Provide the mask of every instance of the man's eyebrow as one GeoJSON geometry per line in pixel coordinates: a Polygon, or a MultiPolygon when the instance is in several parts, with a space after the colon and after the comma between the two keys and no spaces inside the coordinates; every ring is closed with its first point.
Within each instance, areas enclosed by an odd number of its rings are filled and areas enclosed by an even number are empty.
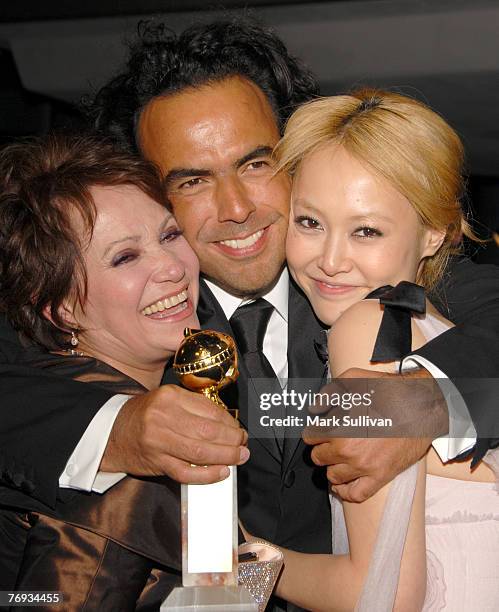
{"type": "MultiPolygon", "coordinates": [[[[168,172],[164,178],[164,183],[165,187],[170,186],[172,182],[185,178],[198,177],[204,177],[213,176],[213,172],[207,169],[199,168],[174,168],[168,172]]],[[[258,157],[271,156],[273,149],[273,147],[266,145],[260,145],[245,155],[234,162],[234,168],[240,168],[249,161],[258,157]]]]}
{"type": "Polygon", "coordinates": [[[174,168],[168,172],[164,178],[164,185],[168,187],[173,181],[186,178],[190,178],[194,176],[204,177],[213,175],[211,171],[206,169],[192,168],[174,168]]]}
{"type": "Polygon", "coordinates": [[[248,162],[258,157],[267,157],[272,154],[273,148],[267,145],[262,145],[257,147],[250,152],[239,159],[234,164],[237,169],[241,167],[248,162]]]}

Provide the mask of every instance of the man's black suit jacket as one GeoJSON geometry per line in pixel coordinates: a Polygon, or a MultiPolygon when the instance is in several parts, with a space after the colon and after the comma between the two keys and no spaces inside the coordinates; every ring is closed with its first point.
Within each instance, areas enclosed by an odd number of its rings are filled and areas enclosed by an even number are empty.
{"type": "MultiPolygon", "coordinates": [[[[0,503],[12,503],[12,495],[29,499],[29,509],[53,508],[59,492],[58,479],[83,432],[102,404],[109,399],[110,393],[88,383],[80,383],[28,367],[29,360],[11,329],[4,323],[0,328],[0,482],[0,503]]],[[[309,464],[308,453],[302,442],[287,445],[283,459],[273,454],[270,442],[253,439],[249,441],[252,458],[240,471],[240,495],[241,515],[250,530],[281,544],[300,550],[330,550],[325,538],[328,509],[323,476],[309,464]]],[[[492,266],[477,266],[465,259],[455,260],[432,299],[443,314],[455,322],[457,326],[429,343],[418,352],[448,374],[460,389],[460,378],[470,376],[499,378],[499,268],[492,266]]],[[[301,292],[292,283],[290,292],[289,347],[289,376],[320,376],[322,366],[313,349],[313,340],[320,328],[301,292]]],[[[201,311],[206,308],[205,325],[228,331],[226,318],[205,287],[201,311]]],[[[486,414],[482,399],[472,396],[464,398],[479,432],[486,414]]],[[[480,441],[474,455],[479,458],[490,445],[497,445],[499,440],[487,438],[480,441]]],[[[245,385],[244,373],[239,384],[245,385]]]]}

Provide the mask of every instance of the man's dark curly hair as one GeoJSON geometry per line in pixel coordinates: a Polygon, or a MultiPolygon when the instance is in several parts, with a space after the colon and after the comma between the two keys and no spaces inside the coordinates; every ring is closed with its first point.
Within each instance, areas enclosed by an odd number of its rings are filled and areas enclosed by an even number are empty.
{"type": "Polygon", "coordinates": [[[283,43],[273,32],[247,19],[234,21],[219,21],[190,27],[177,36],[163,24],[145,22],[140,25],[138,40],[131,44],[129,57],[125,72],[117,76],[101,89],[87,109],[97,129],[104,132],[130,151],[137,152],[135,135],[136,127],[141,110],[155,97],[179,92],[187,88],[198,87],[238,75],[255,83],[265,94],[275,114],[277,123],[281,132],[288,117],[297,106],[318,94],[318,85],[312,73],[297,59],[289,55],[283,43]]]}

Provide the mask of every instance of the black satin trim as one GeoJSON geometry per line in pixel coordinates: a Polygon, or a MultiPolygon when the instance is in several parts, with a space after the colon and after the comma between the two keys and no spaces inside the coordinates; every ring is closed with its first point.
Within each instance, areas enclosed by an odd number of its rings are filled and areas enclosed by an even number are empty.
{"type": "Polygon", "coordinates": [[[81,382],[90,383],[105,389],[110,392],[116,394],[138,395],[147,392],[146,388],[120,371],[105,363],[93,357],[78,354],[50,352],[40,352],[32,356],[26,362],[30,367],[40,368],[54,374],[81,382]]]}
{"type": "Polygon", "coordinates": [[[370,293],[366,299],[377,298],[384,307],[384,312],[370,361],[382,362],[398,360],[410,353],[412,348],[411,318],[413,313],[425,314],[426,308],[425,290],[422,286],[402,280],[395,288],[389,285],[377,289],[370,293]]]}
{"type": "Polygon", "coordinates": [[[321,362],[325,364],[328,362],[328,351],[327,342],[321,341],[314,339],[313,344],[314,342],[314,348],[317,355],[321,362]]]}

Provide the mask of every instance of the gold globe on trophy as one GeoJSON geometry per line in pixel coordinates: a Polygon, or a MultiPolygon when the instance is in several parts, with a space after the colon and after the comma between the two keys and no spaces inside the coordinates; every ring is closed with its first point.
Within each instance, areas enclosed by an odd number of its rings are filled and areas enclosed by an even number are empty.
{"type": "MultiPolygon", "coordinates": [[[[175,355],[173,366],[174,370],[182,385],[195,392],[202,393],[213,402],[228,409],[218,395],[220,390],[237,379],[238,375],[237,351],[234,340],[229,335],[213,330],[198,330],[187,328],[184,331],[184,338],[175,355]]],[[[230,410],[231,414],[237,418],[237,410],[230,410]]]]}

